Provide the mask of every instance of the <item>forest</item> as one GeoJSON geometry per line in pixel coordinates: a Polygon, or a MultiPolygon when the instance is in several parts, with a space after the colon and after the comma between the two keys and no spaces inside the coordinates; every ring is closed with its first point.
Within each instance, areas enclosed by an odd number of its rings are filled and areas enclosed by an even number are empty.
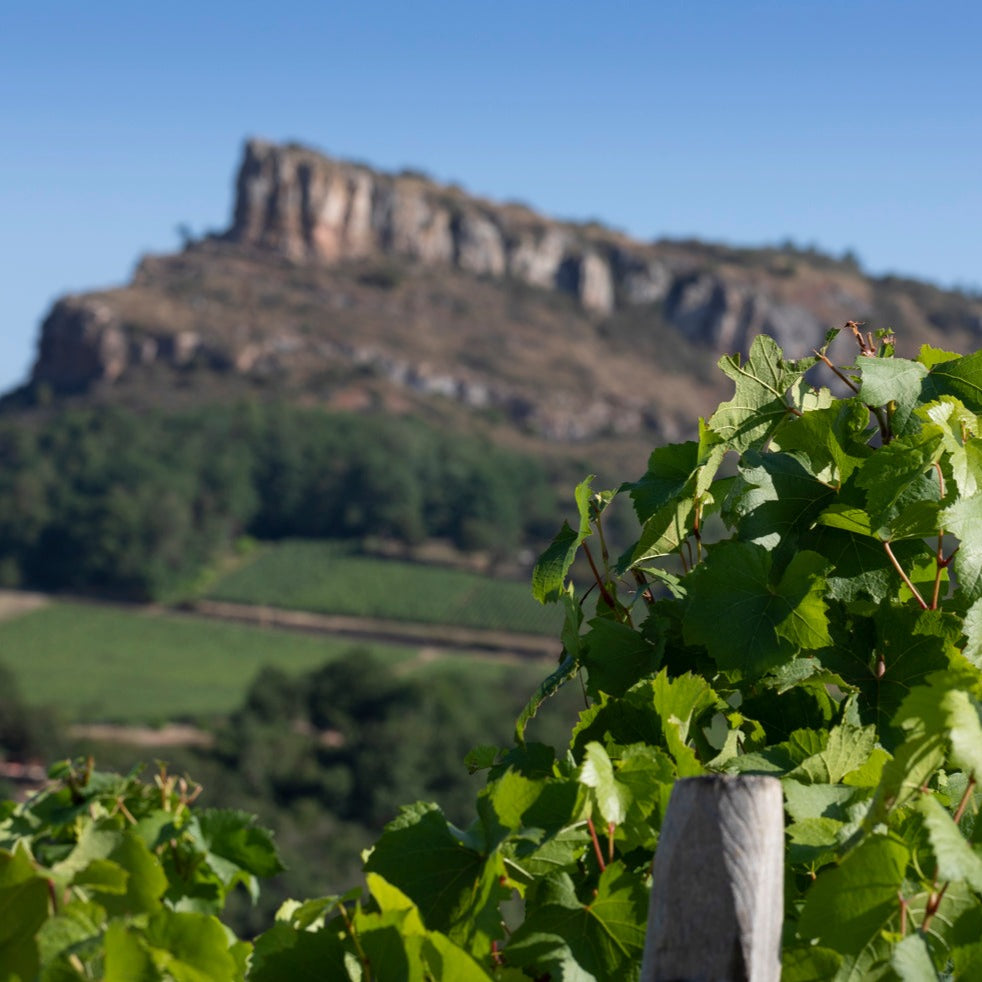
{"type": "Polygon", "coordinates": [[[506,556],[524,542],[541,540],[555,520],[556,496],[544,467],[530,457],[498,448],[477,438],[441,432],[417,420],[323,412],[289,405],[246,404],[181,412],[135,414],[112,408],[58,412],[41,421],[0,418],[0,586],[94,593],[137,600],[161,599],[195,578],[217,554],[241,536],[358,539],[370,536],[411,544],[435,537],[466,550],[484,549],[506,556]]]}

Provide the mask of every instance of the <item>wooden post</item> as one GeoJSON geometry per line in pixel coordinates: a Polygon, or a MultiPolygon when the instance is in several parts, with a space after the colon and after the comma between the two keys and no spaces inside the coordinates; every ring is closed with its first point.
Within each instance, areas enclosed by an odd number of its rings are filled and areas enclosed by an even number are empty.
{"type": "Polygon", "coordinates": [[[680,780],[673,788],[655,856],[641,982],[779,982],[783,899],[784,818],[781,784],[775,777],[711,775],[680,780]]]}

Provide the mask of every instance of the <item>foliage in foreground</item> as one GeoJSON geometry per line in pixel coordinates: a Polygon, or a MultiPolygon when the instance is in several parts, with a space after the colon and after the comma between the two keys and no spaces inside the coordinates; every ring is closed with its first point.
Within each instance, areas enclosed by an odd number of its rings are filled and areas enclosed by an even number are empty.
{"type": "MultiPolygon", "coordinates": [[[[454,827],[434,804],[405,807],[366,857],[367,892],[286,904],[249,955],[249,979],[637,979],[644,934],[649,868],[673,781],[706,772],[772,774],[782,781],[787,819],[786,900],[783,965],[784,980],[982,978],[982,837],[977,780],[982,771],[982,353],[965,357],[925,347],[916,361],[894,358],[891,338],[863,336],[853,327],[861,353],[854,367],[833,366],[826,346],[812,358],[788,362],[771,339],[757,338],[746,361],[727,357],[719,364],[737,386],[692,442],[657,448],[643,477],[614,491],[593,492],[589,480],[577,487],[578,527],[565,526],[537,564],[533,586],[538,599],[563,605],[562,662],[521,714],[512,748],[478,747],[467,762],[489,774],[468,827],[454,827]],[[563,753],[524,740],[525,726],[545,698],[579,675],[589,700],[563,753]],[[605,548],[604,516],[614,499],[627,497],[643,525],[638,541],[617,560],[605,548]],[[850,392],[844,399],[806,385],[803,374],[822,360],[850,392]],[[583,594],[567,581],[574,559],[582,550],[596,579],[583,594]],[[735,469],[720,475],[727,454],[735,469]]],[[[151,953],[161,936],[130,915],[106,942],[132,930],[151,953]]],[[[36,871],[23,843],[4,861],[36,871]]],[[[193,978],[162,966],[146,978],[193,978]]],[[[165,916],[183,912],[181,893],[165,916]]]]}

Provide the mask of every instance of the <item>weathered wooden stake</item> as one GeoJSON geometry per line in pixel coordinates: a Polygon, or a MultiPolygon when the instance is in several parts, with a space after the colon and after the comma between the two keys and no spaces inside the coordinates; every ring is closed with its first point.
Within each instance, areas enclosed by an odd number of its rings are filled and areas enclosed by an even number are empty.
{"type": "Polygon", "coordinates": [[[681,780],[673,787],[655,858],[641,982],[779,982],[783,897],[784,822],[781,784],[775,777],[712,775],[681,780]]]}

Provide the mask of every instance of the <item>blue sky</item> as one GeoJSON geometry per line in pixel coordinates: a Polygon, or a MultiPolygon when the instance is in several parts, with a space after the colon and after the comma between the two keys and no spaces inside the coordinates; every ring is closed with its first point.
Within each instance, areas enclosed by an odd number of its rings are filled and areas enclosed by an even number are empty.
{"type": "Polygon", "coordinates": [[[58,294],[124,282],[140,253],[175,250],[180,222],[198,232],[222,228],[229,222],[233,178],[244,136],[292,139],[387,169],[412,166],[491,198],[521,200],[557,217],[596,218],[643,238],[690,236],[742,244],[774,243],[789,238],[837,252],[852,248],[872,272],[897,271],[946,283],[982,287],[982,6],[966,2],[912,3],[901,0],[762,0],[627,2],[381,2],[338,3],[172,2],[163,4],[5,0],[0,12],[0,390],[26,377],[43,314],[58,294]]]}

